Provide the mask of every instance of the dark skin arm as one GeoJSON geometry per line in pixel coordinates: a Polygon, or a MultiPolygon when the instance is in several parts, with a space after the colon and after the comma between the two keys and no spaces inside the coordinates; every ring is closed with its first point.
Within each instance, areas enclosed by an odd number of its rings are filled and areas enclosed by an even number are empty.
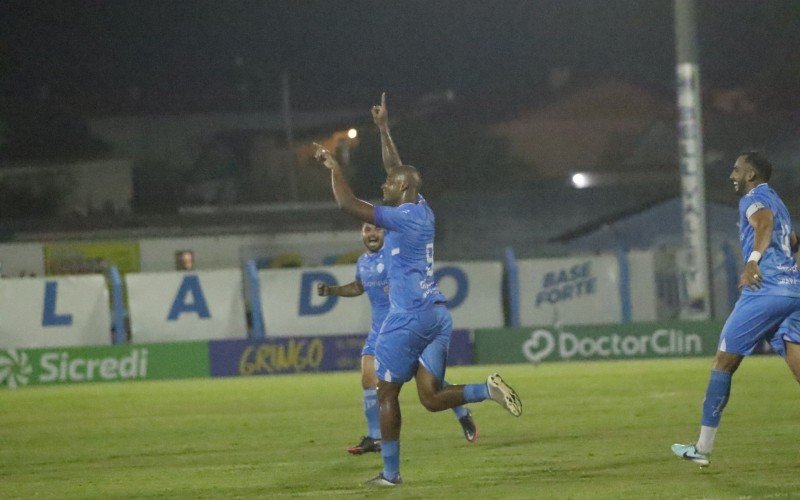
{"type": "Polygon", "coordinates": [[[390,134],[388,122],[388,112],[386,104],[386,94],[384,91],[381,98],[381,104],[374,106],[371,110],[374,122],[379,128],[381,139],[381,147],[383,163],[387,174],[391,172],[394,168],[402,165],[399,153],[390,134]]]}
{"type": "Polygon", "coordinates": [[[315,158],[329,169],[331,173],[332,190],[338,206],[342,211],[350,215],[363,222],[375,224],[374,211],[375,210],[373,205],[356,197],[348,183],[343,173],[340,165],[331,152],[322,146],[315,143],[316,148],[315,158]]]}
{"type": "Polygon", "coordinates": [[[337,286],[329,285],[325,283],[317,283],[317,292],[319,296],[330,296],[332,295],[344,297],[356,297],[361,295],[365,292],[361,281],[354,281],[345,285],[337,286]]]}
{"type": "MultiPolygon", "coordinates": [[[[767,209],[760,209],[751,215],[748,220],[755,232],[753,250],[759,252],[763,255],[769,246],[774,225],[772,212],[767,209]]],[[[740,290],[746,287],[754,290],[761,288],[761,281],[762,277],[758,263],[754,261],[748,261],[740,278],[738,285],[740,290]]]]}

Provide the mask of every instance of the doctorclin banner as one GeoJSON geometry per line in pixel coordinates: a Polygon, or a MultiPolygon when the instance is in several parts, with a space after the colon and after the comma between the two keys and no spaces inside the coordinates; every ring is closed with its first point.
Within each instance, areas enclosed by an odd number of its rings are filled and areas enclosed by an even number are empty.
{"type": "Polygon", "coordinates": [[[641,323],[565,327],[561,328],[539,327],[488,329],[475,330],[474,349],[476,363],[536,363],[544,361],[657,358],[662,357],[709,356],[714,355],[723,323],[716,321],[675,321],[675,322],[641,323]]]}

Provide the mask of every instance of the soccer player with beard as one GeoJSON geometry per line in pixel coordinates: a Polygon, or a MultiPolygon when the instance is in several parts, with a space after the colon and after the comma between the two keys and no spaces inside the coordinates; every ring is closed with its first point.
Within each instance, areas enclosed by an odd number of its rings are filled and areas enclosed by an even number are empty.
{"type": "Polygon", "coordinates": [[[798,247],[798,239],[793,229],[788,211],[779,196],[767,183],[771,176],[772,164],[758,152],[748,152],[739,156],[735,162],[730,178],[737,193],[742,195],[739,204],[739,234],[743,257],[747,255],[747,261],[739,282],[741,294],[723,328],[702,407],[701,427],[698,440],[692,444],[674,444],[671,451],[678,456],[704,467],[710,465],[710,457],[723,410],[729,399],[732,377],[745,356],[752,354],[756,346],[764,339],[769,339],[773,349],[784,357],[794,377],[800,382],[800,273],[793,257],[798,247]]]}

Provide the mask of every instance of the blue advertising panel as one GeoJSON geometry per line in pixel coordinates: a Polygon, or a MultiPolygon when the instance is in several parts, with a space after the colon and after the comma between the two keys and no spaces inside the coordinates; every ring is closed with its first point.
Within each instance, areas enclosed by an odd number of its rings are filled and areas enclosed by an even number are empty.
{"type": "MultiPolygon", "coordinates": [[[[360,365],[361,350],[366,338],[365,334],[340,336],[292,337],[278,337],[259,340],[214,340],[209,342],[210,375],[215,377],[285,374],[304,372],[321,372],[359,369],[360,365]]],[[[455,330],[452,335],[448,360],[448,365],[464,365],[472,363],[472,344],[468,330],[455,330]]]]}

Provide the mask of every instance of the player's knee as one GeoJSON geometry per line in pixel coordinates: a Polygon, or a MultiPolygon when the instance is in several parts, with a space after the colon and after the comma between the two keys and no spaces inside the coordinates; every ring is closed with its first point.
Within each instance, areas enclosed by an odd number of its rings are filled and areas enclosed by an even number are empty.
{"type": "Polygon", "coordinates": [[[372,372],[368,371],[364,371],[361,376],[361,380],[362,388],[366,390],[367,389],[375,389],[378,384],[378,380],[376,375],[373,370],[372,372]]]}
{"type": "Polygon", "coordinates": [[[386,402],[394,401],[398,400],[399,394],[399,387],[392,384],[378,383],[378,387],[377,391],[379,402],[382,404],[386,402]]]}
{"type": "Polygon", "coordinates": [[[437,396],[435,393],[425,392],[420,392],[419,397],[420,401],[424,408],[431,412],[437,412],[446,409],[446,407],[443,402],[437,396]]]}

